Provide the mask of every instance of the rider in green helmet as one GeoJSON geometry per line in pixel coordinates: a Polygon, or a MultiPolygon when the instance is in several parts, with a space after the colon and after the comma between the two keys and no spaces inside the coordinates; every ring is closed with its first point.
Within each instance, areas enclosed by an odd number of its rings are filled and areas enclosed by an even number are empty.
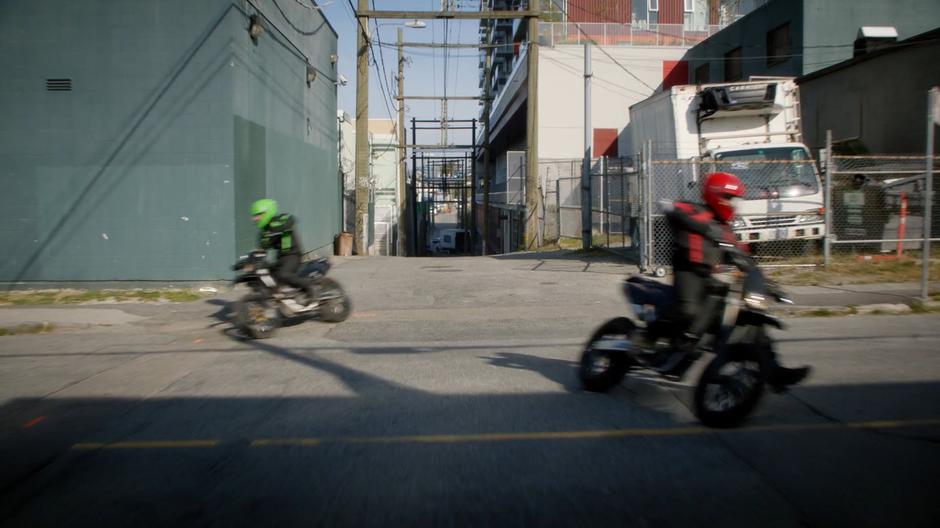
{"type": "Polygon", "coordinates": [[[275,249],[277,253],[277,259],[271,271],[276,280],[307,292],[311,301],[316,298],[312,283],[305,278],[299,276],[297,272],[300,267],[303,253],[298,235],[294,230],[296,222],[292,215],[285,213],[278,213],[277,203],[271,199],[266,198],[255,201],[251,206],[251,218],[260,230],[259,247],[265,250],[275,249]]]}

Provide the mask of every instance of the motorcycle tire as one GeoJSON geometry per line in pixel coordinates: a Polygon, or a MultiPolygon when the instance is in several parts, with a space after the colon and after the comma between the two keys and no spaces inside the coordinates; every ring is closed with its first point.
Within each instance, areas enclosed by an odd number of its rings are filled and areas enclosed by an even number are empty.
{"type": "Polygon", "coordinates": [[[594,348],[595,343],[605,338],[625,336],[628,341],[635,330],[634,324],[628,319],[622,317],[613,319],[605,323],[595,331],[582,352],[579,368],[579,378],[584,389],[593,392],[606,392],[621,382],[632,364],[632,360],[622,350],[606,350],[594,348]]]}
{"type": "Polygon", "coordinates": [[[740,425],[754,409],[762,397],[765,386],[764,377],[760,371],[759,363],[755,360],[745,361],[727,361],[716,356],[704,370],[695,388],[694,397],[694,413],[704,426],[716,428],[731,428],[740,425]]]}
{"type": "Polygon", "coordinates": [[[319,281],[320,295],[326,298],[320,302],[319,313],[321,320],[328,322],[341,322],[346,320],[351,312],[351,302],[340,284],[332,279],[324,278],[319,281]]]}
{"type": "Polygon", "coordinates": [[[264,339],[272,336],[281,323],[281,315],[270,299],[259,293],[252,293],[245,296],[238,302],[235,312],[237,325],[250,339],[264,339]]]}

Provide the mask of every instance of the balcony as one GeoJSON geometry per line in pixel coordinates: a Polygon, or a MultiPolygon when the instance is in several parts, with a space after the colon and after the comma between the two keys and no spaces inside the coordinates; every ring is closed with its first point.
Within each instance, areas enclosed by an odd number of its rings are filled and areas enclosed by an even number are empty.
{"type": "Polygon", "coordinates": [[[697,28],[688,27],[684,24],[626,24],[604,23],[574,23],[552,22],[539,24],[539,44],[552,47],[560,45],[580,45],[592,40],[599,45],[608,46],[668,46],[691,47],[701,42],[725,26],[708,25],[697,28]]]}

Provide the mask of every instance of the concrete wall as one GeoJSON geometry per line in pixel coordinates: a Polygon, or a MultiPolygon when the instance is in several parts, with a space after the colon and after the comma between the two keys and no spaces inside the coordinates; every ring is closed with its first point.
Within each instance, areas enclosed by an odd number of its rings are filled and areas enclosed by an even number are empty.
{"type": "MultiPolygon", "coordinates": [[[[591,89],[592,105],[592,128],[611,128],[619,131],[618,148],[621,156],[631,156],[630,138],[623,132],[629,121],[629,106],[649,97],[663,81],[663,60],[679,60],[687,48],[681,48],[624,46],[626,47],[605,47],[606,51],[639,79],[635,78],[598,50],[592,49],[593,80],[591,89]]],[[[557,46],[553,48],[541,48],[539,54],[539,159],[566,159],[583,157],[584,95],[584,82],[583,73],[584,55],[583,46],[557,46]]]]}
{"type": "MultiPolygon", "coordinates": [[[[197,280],[229,277],[231,262],[246,243],[247,202],[263,194],[285,194],[285,205],[298,211],[302,221],[317,220],[312,211],[319,205],[328,223],[339,224],[338,189],[316,190],[312,172],[299,166],[332,168],[332,181],[336,180],[335,90],[307,93],[301,60],[298,79],[287,77],[284,54],[272,48],[269,30],[254,48],[247,34],[246,2],[221,0],[82,0],[8,0],[0,4],[0,71],[5,72],[0,88],[0,157],[0,280],[197,280]],[[72,91],[46,91],[46,79],[71,78],[72,91]],[[304,90],[282,87],[296,79],[304,90]],[[257,66],[249,75],[243,65],[257,66]]],[[[329,72],[329,42],[335,51],[336,36],[326,25],[319,43],[308,44],[319,68],[329,72]]],[[[309,248],[326,243],[333,226],[311,230],[304,224],[303,238],[309,248]]],[[[301,8],[291,19],[305,25],[320,15],[301,8]]],[[[260,2],[267,15],[279,16],[269,2],[260,2]]]]}
{"type": "MultiPolygon", "coordinates": [[[[814,151],[825,147],[825,131],[831,128],[834,140],[859,137],[871,152],[879,154],[924,154],[927,105],[927,90],[934,86],[940,86],[940,70],[936,67],[940,55],[940,43],[934,41],[879,54],[869,59],[815,78],[800,82],[801,101],[805,140],[814,151]]],[[[940,153],[940,138],[935,150],[940,153]]]]}
{"type": "Polygon", "coordinates": [[[337,74],[330,57],[337,52],[337,36],[319,12],[307,9],[294,2],[255,0],[254,4],[283,31],[283,35],[270,28],[254,44],[248,36],[244,18],[235,22],[232,60],[234,128],[237,146],[234,166],[235,178],[241,183],[235,196],[236,246],[239,252],[249,249],[256,243],[256,231],[247,214],[251,202],[263,196],[276,199],[282,209],[295,215],[299,221],[301,240],[305,251],[329,252],[333,236],[341,231],[342,219],[341,183],[337,156],[338,140],[335,78],[337,74]],[[318,71],[315,80],[307,86],[304,55],[318,71]]]}
{"type": "Polygon", "coordinates": [[[5,74],[0,89],[0,181],[4,190],[0,197],[0,280],[196,279],[215,275],[229,264],[234,252],[231,225],[232,185],[228,167],[232,155],[231,112],[230,36],[226,20],[231,13],[227,1],[110,1],[10,0],[0,3],[0,70],[5,74]],[[72,91],[46,92],[47,78],[72,78],[72,91]]]}

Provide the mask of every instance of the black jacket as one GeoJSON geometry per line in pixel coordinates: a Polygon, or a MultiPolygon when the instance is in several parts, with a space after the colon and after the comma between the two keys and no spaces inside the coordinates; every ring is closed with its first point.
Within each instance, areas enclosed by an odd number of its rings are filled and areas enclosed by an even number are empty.
{"type": "Polygon", "coordinates": [[[295,220],[293,216],[285,213],[275,216],[265,228],[261,229],[259,240],[259,247],[262,249],[277,249],[278,256],[293,255],[302,255],[302,251],[300,241],[298,234],[294,232],[295,224],[295,220]]]}
{"type": "Polygon", "coordinates": [[[665,214],[672,231],[674,239],[672,259],[673,269],[677,271],[693,271],[704,276],[711,274],[715,266],[720,264],[721,252],[718,245],[719,241],[736,244],[735,237],[729,224],[719,221],[710,209],[702,205],[683,202],[675,202],[671,210],[665,214]]]}

